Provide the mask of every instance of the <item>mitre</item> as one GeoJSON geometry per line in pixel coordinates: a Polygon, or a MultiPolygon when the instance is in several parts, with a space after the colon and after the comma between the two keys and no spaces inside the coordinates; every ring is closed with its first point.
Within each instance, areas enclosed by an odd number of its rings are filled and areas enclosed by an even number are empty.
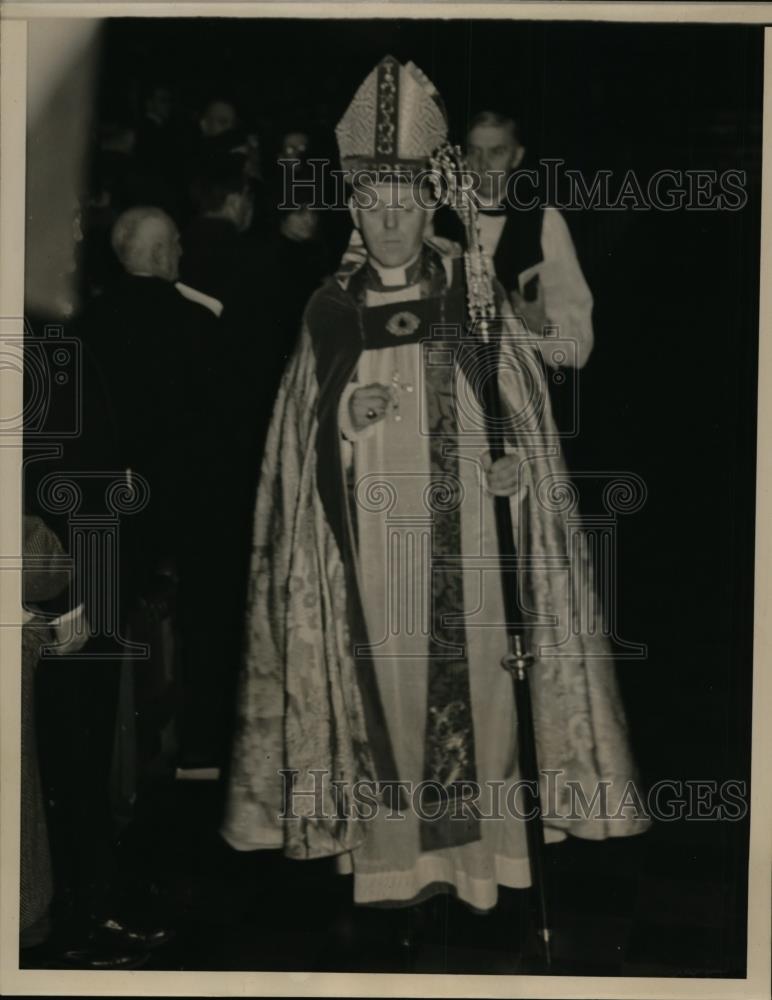
{"type": "Polygon", "coordinates": [[[447,140],[448,124],[441,98],[431,81],[410,61],[404,66],[392,56],[386,56],[368,75],[357,90],[347,110],[336,127],[336,137],[343,167],[350,176],[357,171],[380,174],[414,174],[428,167],[431,154],[447,140]]]}

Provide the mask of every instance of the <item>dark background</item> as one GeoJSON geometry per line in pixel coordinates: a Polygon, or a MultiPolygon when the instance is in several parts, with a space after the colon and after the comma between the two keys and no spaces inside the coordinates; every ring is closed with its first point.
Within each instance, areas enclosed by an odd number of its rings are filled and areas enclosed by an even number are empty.
{"type": "MultiPolygon", "coordinates": [[[[415,61],[434,82],[446,103],[456,142],[473,112],[491,106],[519,115],[530,159],[554,156],[587,173],[608,168],[618,180],[632,167],[643,180],[656,169],[746,170],[748,201],[743,211],[566,212],[585,274],[595,297],[596,351],[579,378],[580,434],[565,445],[575,471],[632,471],[644,479],[649,494],[642,510],[619,521],[618,629],[625,640],[647,644],[646,659],[620,664],[619,675],[643,779],[748,779],[751,730],[754,480],[760,217],[762,29],[730,26],[676,26],[486,21],[123,20],[106,23],[98,104],[102,115],[137,107],[144,86],[167,82],[192,119],[210,96],[228,97],[260,136],[264,158],[273,154],[279,133],[289,128],[310,127],[319,153],[334,149],[332,130],[362,79],[385,54],[415,61]]],[[[573,958],[573,970],[672,975],[743,975],[745,950],[747,827],[744,823],[661,823],[637,844],[569,845],[555,862],[555,874],[585,927],[588,910],[629,917],[619,955],[606,955],[600,930],[573,958]]],[[[335,879],[326,869],[291,865],[272,855],[251,861],[254,881],[238,876],[246,910],[222,932],[221,947],[235,950],[169,959],[179,967],[320,968],[315,948],[335,879]],[[319,920],[290,948],[278,929],[299,903],[318,907],[319,920]],[[266,944],[265,907],[276,937],[266,944]],[[317,886],[316,903],[308,903],[307,886],[317,886]],[[252,913],[251,936],[241,919],[252,913]]],[[[199,791],[187,793],[191,821],[215,826],[199,791]]],[[[469,971],[504,971],[479,951],[459,967],[469,971]]],[[[186,821],[183,825],[192,864],[202,864],[186,821]]],[[[593,490],[584,490],[585,513],[600,513],[593,490]]],[[[211,875],[212,909],[225,905],[211,875]]],[[[366,967],[379,972],[385,960],[378,951],[366,967]]],[[[448,952],[432,971],[455,968],[448,952]]],[[[342,951],[330,968],[351,967],[342,951]]]]}

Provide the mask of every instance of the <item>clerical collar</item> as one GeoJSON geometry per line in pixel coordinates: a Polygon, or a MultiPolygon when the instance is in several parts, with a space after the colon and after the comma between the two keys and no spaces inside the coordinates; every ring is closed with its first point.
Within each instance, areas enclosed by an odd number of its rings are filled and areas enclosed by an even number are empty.
{"type": "Polygon", "coordinates": [[[506,212],[505,207],[499,205],[495,206],[479,206],[478,211],[481,215],[496,217],[504,216],[506,212]]]}
{"type": "Polygon", "coordinates": [[[415,281],[415,264],[419,261],[420,249],[412,259],[397,267],[385,267],[373,258],[369,257],[369,263],[377,275],[383,287],[402,287],[415,281]]]}

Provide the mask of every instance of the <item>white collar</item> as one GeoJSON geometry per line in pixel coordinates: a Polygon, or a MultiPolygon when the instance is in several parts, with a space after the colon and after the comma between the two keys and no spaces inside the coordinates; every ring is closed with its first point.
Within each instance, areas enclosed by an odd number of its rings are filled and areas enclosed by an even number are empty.
{"type": "Polygon", "coordinates": [[[386,287],[393,287],[407,285],[407,271],[418,258],[421,251],[419,250],[411,259],[404,264],[396,267],[385,267],[378,262],[372,257],[369,258],[370,263],[378,274],[382,283],[386,287]]]}
{"type": "Polygon", "coordinates": [[[182,296],[190,301],[200,304],[206,308],[219,318],[223,311],[223,303],[219,300],[181,282],[178,281],[174,284],[176,289],[182,296]]]}

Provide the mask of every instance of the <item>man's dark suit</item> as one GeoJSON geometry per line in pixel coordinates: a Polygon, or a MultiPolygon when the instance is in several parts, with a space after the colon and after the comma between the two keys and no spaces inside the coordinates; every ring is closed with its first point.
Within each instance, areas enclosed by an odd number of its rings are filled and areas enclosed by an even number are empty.
{"type": "MultiPolygon", "coordinates": [[[[80,340],[82,433],[77,439],[63,441],[63,455],[52,462],[31,463],[26,484],[25,505],[34,509],[36,486],[46,473],[63,474],[80,484],[88,513],[103,517],[110,512],[105,501],[105,485],[120,482],[126,468],[148,479],[151,500],[143,512],[120,517],[120,634],[125,637],[125,618],[140,596],[147,596],[159,557],[182,553],[193,508],[185,499],[183,474],[192,460],[190,444],[199,423],[200,387],[206,373],[205,352],[216,342],[217,322],[204,308],[183,299],[171,283],[152,278],[122,276],[115,288],[93,303],[67,332],[80,340]]],[[[59,905],[64,907],[61,924],[74,926],[111,907],[116,877],[110,791],[120,671],[114,640],[96,635],[78,657],[62,662],[42,661],[37,675],[38,729],[44,785],[51,808],[49,817],[59,905]]],[[[84,592],[91,626],[99,624],[88,606],[91,592],[111,585],[93,576],[99,569],[88,552],[73,552],[76,573],[91,587],[84,592]]],[[[51,413],[47,433],[55,437],[58,416],[51,413]]],[[[57,525],[66,546],[67,522],[57,525]]],[[[50,520],[53,513],[45,508],[40,512],[50,520]]]]}
{"type": "Polygon", "coordinates": [[[207,458],[199,452],[201,428],[208,421],[206,395],[213,362],[218,346],[218,320],[205,308],[182,297],[171,283],[154,277],[125,276],[111,291],[95,302],[86,317],[86,338],[99,366],[115,418],[120,466],[144,477],[150,485],[150,503],[140,515],[127,520],[127,530],[135,538],[129,575],[137,587],[163,556],[172,555],[186,542],[184,531],[189,530],[196,499],[189,491],[197,463],[207,458]]]}

